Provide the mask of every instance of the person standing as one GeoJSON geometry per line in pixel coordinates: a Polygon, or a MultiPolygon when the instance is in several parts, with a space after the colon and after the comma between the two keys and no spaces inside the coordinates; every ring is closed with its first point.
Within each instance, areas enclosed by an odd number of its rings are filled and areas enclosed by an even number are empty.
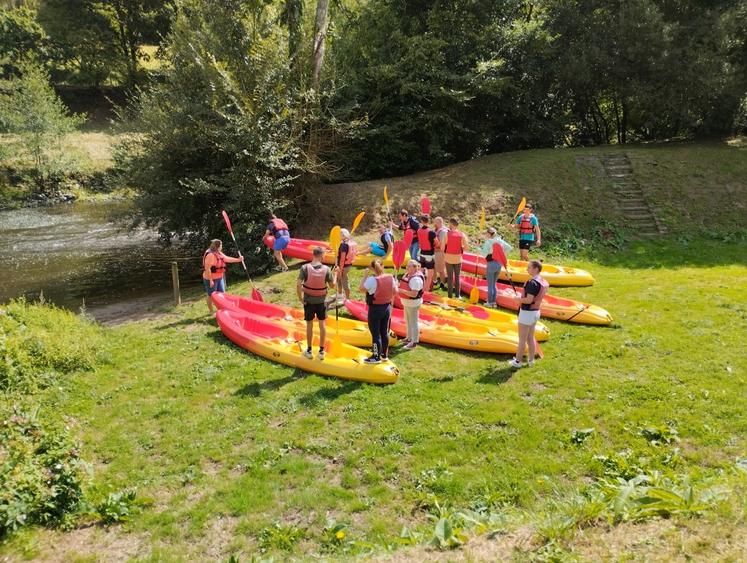
{"type": "Polygon", "coordinates": [[[419,310],[422,304],[422,297],[425,284],[425,279],[422,273],[420,264],[414,260],[409,260],[406,266],[406,272],[400,281],[398,291],[403,309],[407,328],[407,335],[404,348],[406,350],[412,350],[419,344],[419,310]]]}
{"type": "Polygon", "coordinates": [[[370,266],[359,287],[360,291],[365,294],[368,307],[368,324],[373,343],[371,356],[363,361],[369,364],[377,364],[388,359],[389,335],[388,335],[393,301],[397,293],[397,286],[395,277],[390,274],[386,274],[380,260],[376,259],[371,262],[370,266]]]}
{"type": "Polygon", "coordinates": [[[449,229],[446,237],[445,256],[444,255],[447,275],[447,290],[449,298],[461,299],[460,294],[460,284],[462,257],[464,251],[468,249],[468,239],[466,235],[458,229],[458,219],[452,217],[449,221],[449,229]]]}
{"type": "Polygon", "coordinates": [[[313,340],[313,320],[317,318],[319,329],[319,348],[318,359],[323,360],[325,356],[327,307],[325,302],[329,288],[335,288],[335,278],[339,268],[335,267],[334,271],[321,262],[325,252],[319,247],[315,247],[312,252],[312,262],[305,264],[300,268],[296,286],[297,297],[303,304],[306,329],[307,349],[303,354],[308,360],[313,358],[312,348],[313,340]]]}
{"type": "Polygon", "coordinates": [[[222,241],[218,239],[212,239],[209,248],[204,252],[202,262],[203,271],[202,275],[203,283],[207,296],[207,305],[210,313],[214,312],[213,301],[212,303],[211,295],[216,292],[225,293],[226,289],[225,274],[226,268],[226,264],[233,263],[243,263],[244,257],[236,258],[227,256],[222,253],[222,241]]]}
{"type": "Polygon", "coordinates": [[[527,261],[529,258],[529,251],[532,246],[541,247],[541,231],[537,217],[533,213],[533,204],[527,203],[523,211],[510,226],[519,231],[519,245],[521,260],[527,261]]]}
{"type": "Polygon", "coordinates": [[[519,341],[516,356],[509,361],[509,365],[514,368],[521,368],[525,348],[528,348],[528,366],[533,367],[536,350],[535,327],[540,318],[540,310],[543,299],[547,292],[549,285],[547,281],[540,276],[542,269],[542,263],[537,260],[530,260],[527,266],[527,272],[533,277],[525,284],[521,297],[515,299],[521,304],[518,317],[519,341]]]}
{"type": "Polygon", "coordinates": [[[480,253],[486,260],[487,298],[486,306],[495,308],[497,296],[496,286],[500,273],[502,265],[498,258],[492,255],[494,245],[498,243],[506,254],[513,248],[497,234],[497,230],[493,227],[489,227],[486,232],[486,239],[483,243],[480,253]]]}
{"type": "MultiPolygon", "coordinates": [[[[418,260],[419,248],[417,236],[417,232],[420,226],[418,222],[406,209],[402,209],[399,213],[399,218],[400,222],[396,225],[398,229],[404,232],[409,230],[412,231],[412,241],[409,248],[410,256],[411,259],[418,260]]],[[[395,224],[392,222],[390,227],[394,228],[395,224]]]]}
{"type": "Polygon", "coordinates": [[[343,228],[340,231],[342,241],[337,256],[337,265],[339,269],[339,279],[340,283],[338,287],[344,294],[346,299],[350,299],[349,277],[349,273],[357,253],[357,244],[352,238],[349,231],[343,228]]]}
{"type": "Polygon", "coordinates": [[[445,251],[448,229],[445,227],[443,218],[439,216],[434,219],[434,227],[436,235],[434,256],[435,266],[435,278],[439,283],[439,289],[443,290],[447,290],[447,278],[445,258],[445,251]]]}
{"type": "Polygon", "coordinates": [[[427,213],[420,217],[420,227],[417,232],[417,236],[419,247],[419,262],[425,275],[425,290],[431,292],[435,270],[436,232],[429,227],[430,217],[427,213]]]}
{"type": "Polygon", "coordinates": [[[290,242],[290,234],[287,224],[281,219],[272,214],[263,239],[271,235],[274,239],[273,248],[273,254],[277,262],[276,271],[287,271],[288,267],[283,258],[282,251],[285,250],[290,242]]]}

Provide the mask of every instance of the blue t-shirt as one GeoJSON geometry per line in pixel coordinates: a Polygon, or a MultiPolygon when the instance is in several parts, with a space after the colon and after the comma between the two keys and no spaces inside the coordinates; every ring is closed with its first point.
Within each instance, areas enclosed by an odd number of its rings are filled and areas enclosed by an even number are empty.
{"type": "MultiPolygon", "coordinates": [[[[535,237],[534,231],[528,233],[520,233],[519,240],[523,240],[534,241],[535,237]]],[[[529,219],[531,223],[532,227],[538,226],[538,220],[534,214],[530,214],[529,219]]],[[[517,218],[515,222],[517,224],[521,224],[523,218],[523,214],[520,214],[517,218]]]]}

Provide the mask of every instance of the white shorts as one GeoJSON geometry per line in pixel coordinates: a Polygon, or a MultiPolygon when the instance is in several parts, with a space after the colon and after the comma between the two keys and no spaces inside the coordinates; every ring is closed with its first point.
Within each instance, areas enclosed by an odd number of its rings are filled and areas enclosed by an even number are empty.
{"type": "Polygon", "coordinates": [[[540,317],[540,310],[520,310],[518,316],[518,323],[524,325],[534,325],[539,321],[540,317]]]}

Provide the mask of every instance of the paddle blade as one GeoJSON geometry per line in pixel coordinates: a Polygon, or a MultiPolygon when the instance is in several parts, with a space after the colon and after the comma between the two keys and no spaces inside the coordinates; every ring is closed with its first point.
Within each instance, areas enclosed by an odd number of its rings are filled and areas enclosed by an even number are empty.
{"type": "Polygon", "coordinates": [[[421,200],[421,212],[424,214],[430,214],[431,210],[431,205],[428,197],[423,197],[421,200]]]}
{"type": "Polygon", "coordinates": [[[523,211],[526,206],[526,197],[522,197],[522,198],[517,208],[517,210],[514,216],[514,221],[518,215],[523,211]]]}
{"type": "Polygon", "coordinates": [[[408,246],[404,240],[399,240],[394,242],[392,255],[392,259],[395,267],[398,270],[401,266],[404,260],[405,253],[408,246]]]}
{"type": "Polygon", "coordinates": [[[365,211],[361,211],[356,217],[354,220],[350,233],[353,234],[356,229],[359,225],[365,215],[365,211]]]}
{"type": "Polygon", "coordinates": [[[341,241],[341,229],[339,225],[336,225],[330,230],[329,239],[330,246],[335,253],[340,248],[341,241]]]}
{"type": "Polygon", "coordinates": [[[388,191],[388,186],[385,185],[384,189],[384,193],[383,195],[385,204],[388,208],[389,204],[388,191]]]}
{"type": "Polygon", "coordinates": [[[494,260],[498,260],[502,265],[503,267],[507,268],[507,258],[503,249],[502,245],[499,243],[494,243],[492,249],[492,256],[494,260]]]}
{"type": "Polygon", "coordinates": [[[231,222],[226,211],[224,209],[222,212],[222,216],[228,230],[231,235],[233,235],[231,222]]]}
{"type": "Polygon", "coordinates": [[[258,289],[254,288],[253,287],[251,295],[252,299],[258,301],[262,302],[264,301],[262,295],[259,291],[258,289]]]}
{"type": "Polygon", "coordinates": [[[480,232],[481,232],[485,231],[486,227],[486,216],[485,209],[483,206],[481,209],[481,213],[479,227],[480,232]]]}
{"type": "Polygon", "coordinates": [[[410,229],[407,229],[404,234],[404,243],[407,248],[409,248],[412,243],[414,236],[414,231],[410,229]]]}
{"type": "Polygon", "coordinates": [[[470,290],[469,299],[470,303],[474,304],[478,304],[480,295],[479,293],[479,289],[476,285],[470,290]]]}

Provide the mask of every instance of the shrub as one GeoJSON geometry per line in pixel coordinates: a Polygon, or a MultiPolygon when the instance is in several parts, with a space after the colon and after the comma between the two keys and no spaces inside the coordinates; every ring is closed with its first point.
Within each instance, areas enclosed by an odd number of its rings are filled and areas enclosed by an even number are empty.
{"type": "Polygon", "coordinates": [[[0,404],[0,538],[25,525],[38,524],[48,526],[62,524],[68,515],[76,511],[82,500],[82,481],[84,464],[79,457],[77,449],[69,437],[67,428],[40,422],[36,412],[30,412],[22,407],[16,406],[9,408],[0,404]]]}

